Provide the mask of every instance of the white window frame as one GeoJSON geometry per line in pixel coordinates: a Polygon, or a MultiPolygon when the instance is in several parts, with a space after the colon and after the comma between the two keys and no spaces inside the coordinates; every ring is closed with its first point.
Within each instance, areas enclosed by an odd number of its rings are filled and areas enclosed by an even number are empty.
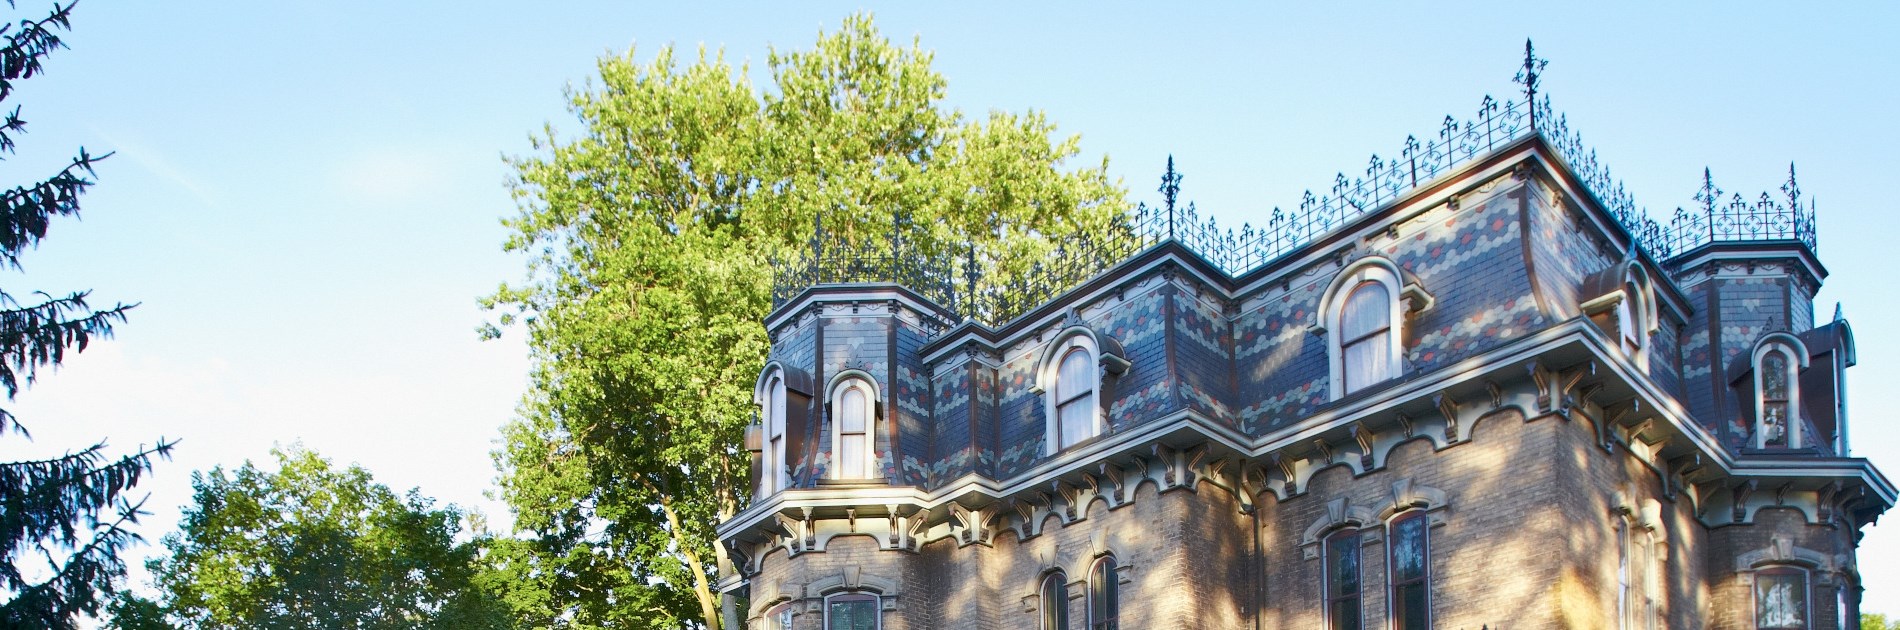
{"type": "Polygon", "coordinates": [[[785,456],[788,395],[786,376],[782,369],[774,368],[761,381],[761,385],[755,392],[755,403],[760,406],[762,431],[761,466],[756,496],[765,497],[790,487],[789,471],[785,456]]]}
{"type": "Polygon", "coordinates": [[[1060,418],[1057,412],[1062,403],[1076,397],[1066,395],[1060,388],[1060,368],[1063,361],[1073,351],[1079,350],[1084,352],[1093,377],[1085,404],[1090,414],[1089,433],[1072,441],[1072,445],[1103,434],[1107,431],[1106,420],[1100,405],[1103,380],[1100,349],[1092,337],[1082,330],[1063,335],[1045,354],[1040,372],[1045,408],[1045,426],[1044,455],[1052,455],[1065,449],[1060,443],[1060,418]]]}
{"type": "Polygon", "coordinates": [[[830,478],[840,480],[875,480],[883,478],[883,471],[877,467],[877,440],[879,433],[879,417],[877,412],[882,400],[876,382],[860,371],[852,370],[840,374],[829,388],[828,405],[831,441],[832,464],[828,472],[830,478]],[[864,450],[863,477],[845,477],[841,464],[843,439],[842,424],[843,397],[845,393],[854,389],[863,392],[866,407],[864,433],[866,442],[864,450]]]}
{"type": "Polygon", "coordinates": [[[1763,361],[1769,353],[1780,349],[1788,358],[1785,376],[1788,384],[1788,416],[1784,421],[1787,433],[1786,448],[1797,449],[1802,447],[1802,424],[1799,373],[1809,367],[1808,354],[1800,339],[1787,333],[1776,333],[1764,337],[1757,345],[1751,357],[1751,367],[1754,389],[1754,447],[1758,449],[1768,448],[1766,429],[1763,361]]]}
{"type": "Polygon", "coordinates": [[[1664,565],[1660,548],[1663,543],[1661,531],[1638,522],[1630,513],[1618,517],[1615,524],[1618,539],[1617,596],[1617,629],[1622,630],[1657,630],[1662,627],[1660,586],[1664,580],[1660,570],[1664,565]],[[1639,621],[1639,625],[1631,626],[1633,620],[1639,621]]]}
{"type": "MultiPolygon", "coordinates": [[[[1352,292],[1366,282],[1378,282],[1386,290],[1388,305],[1387,351],[1386,356],[1388,380],[1403,377],[1404,337],[1403,333],[1404,323],[1402,303],[1405,289],[1394,265],[1382,258],[1366,258],[1348,266],[1333,282],[1323,306],[1321,325],[1327,336],[1327,349],[1330,366],[1330,399],[1337,400],[1351,393],[1345,390],[1345,376],[1344,343],[1340,325],[1344,309],[1352,292]]],[[[1362,390],[1375,383],[1368,383],[1355,388],[1354,392],[1362,390]]]]}

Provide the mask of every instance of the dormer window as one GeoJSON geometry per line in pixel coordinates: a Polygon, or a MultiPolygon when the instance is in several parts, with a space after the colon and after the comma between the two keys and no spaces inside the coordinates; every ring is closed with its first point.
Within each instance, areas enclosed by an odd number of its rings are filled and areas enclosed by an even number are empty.
{"type": "Polygon", "coordinates": [[[1617,303],[1617,341],[1623,345],[1623,355],[1635,359],[1644,353],[1644,324],[1642,320],[1643,307],[1642,288],[1636,287],[1636,283],[1623,283],[1623,293],[1626,299],[1617,303]]]}
{"type": "Polygon", "coordinates": [[[1407,313],[1427,310],[1433,299],[1417,283],[1408,281],[1396,265],[1381,257],[1372,256],[1361,259],[1346,267],[1334,281],[1320,304],[1319,321],[1313,332],[1326,336],[1331,367],[1331,394],[1336,399],[1402,376],[1404,351],[1403,324],[1407,313]]]}
{"type": "Polygon", "coordinates": [[[1111,339],[1098,335],[1080,324],[1069,327],[1056,336],[1057,341],[1045,349],[1037,374],[1038,390],[1045,398],[1045,418],[1044,455],[1050,455],[1107,432],[1108,427],[1102,404],[1103,377],[1107,373],[1119,373],[1127,369],[1127,361],[1120,357],[1120,346],[1111,339]]]}
{"type": "Polygon", "coordinates": [[[1068,448],[1081,440],[1096,434],[1093,398],[1096,386],[1094,374],[1092,353],[1083,347],[1078,346],[1065,351],[1058,367],[1058,383],[1054,393],[1057,420],[1056,431],[1058,450],[1068,448]]]}
{"type": "Polygon", "coordinates": [[[1802,448],[1800,387],[1799,372],[1805,366],[1802,360],[1806,353],[1800,339],[1785,333],[1776,333],[1768,336],[1758,343],[1752,358],[1755,396],[1755,449],[1802,448]]]}
{"type": "Polygon", "coordinates": [[[1598,271],[1585,278],[1583,284],[1581,310],[1593,320],[1609,338],[1609,343],[1639,369],[1647,371],[1649,338],[1659,329],[1658,309],[1654,288],[1642,264],[1634,260],[1627,261],[1598,271]]]}
{"type": "Polygon", "coordinates": [[[1348,394],[1397,376],[1397,365],[1389,359],[1393,353],[1392,298],[1387,286],[1377,281],[1369,280],[1360,283],[1350,292],[1342,307],[1340,326],[1342,369],[1342,389],[1348,394]]]}
{"type": "Polygon", "coordinates": [[[875,449],[875,403],[877,399],[875,387],[869,380],[859,376],[847,376],[838,380],[831,390],[832,479],[870,479],[878,476],[875,449]]]}
{"type": "Polygon", "coordinates": [[[763,497],[784,489],[790,485],[788,466],[785,455],[786,437],[787,396],[786,383],[782,373],[773,372],[757,396],[761,415],[760,422],[765,443],[760,448],[760,470],[758,476],[757,496],[763,497]]]}

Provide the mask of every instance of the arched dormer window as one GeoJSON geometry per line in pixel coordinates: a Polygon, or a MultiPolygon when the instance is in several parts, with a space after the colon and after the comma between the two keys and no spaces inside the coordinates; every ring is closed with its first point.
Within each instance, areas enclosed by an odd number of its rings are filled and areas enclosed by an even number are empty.
{"type": "Polygon", "coordinates": [[[786,457],[787,391],[785,376],[782,370],[773,369],[768,373],[761,386],[755,393],[755,403],[760,406],[760,429],[763,435],[758,446],[760,467],[758,477],[757,496],[763,497],[790,487],[789,469],[786,457]]]}
{"type": "Polygon", "coordinates": [[[1088,600],[1089,618],[1089,630],[1118,630],[1119,595],[1116,570],[1117,565],[1113,555],[1104,555],[1095,562],[1090,571],[1088,600]]]}
{"type": "Polygon", "coordinates": [[[1657,299],[1649,275],[1640,262],[1631,259],[1591,274],[1583,280],[1581,310],[1595,322],[1605,334],[1611,337],[1610,343],[1640,369],[1647,369],[1649,339],[1658,330],[1659,324],[1657,299]]]}
{"type": "Polygon", "coordinates": [[[1336,399],[1403,375],[1404,347],[1403,325],[1406,313],[1422,311],[1430,307],[1432,297],[1415,283],[1406,281],[1398,267],[1387,259],[1374,256],[1360,259],[1345,268],[1334,280],[1321,302],[1317,332],[1325,333],[1331,368],[1331,394],[1336,399]]]}
{"type": "Polygon", "coordinates": [[[830,389],[830,406],[832,445],[831,477],[835,479],[873,479],[879,476],[876,453],[876,410],[878,398],[876,387],[870,379],[854,371],[847,371],[839,375],[830,389]]]}
{"type": "Polygon", "coordinates": [[[1655,309],[1647,275],[1637,266],[1633,264],[1627,267],[1623,285],[1624,299],[1617,304],[1618,342],[1624,353],[1640,365],[1646,364],[1648,336],[1654,328],[1655,309]]]}
{"type": "Polygon", "coordinates": [[[1785,333],[1775,333],[1763,338],[1751,356],[1755,395],[1755,448],[1802,448],[1799,379],[1800,370],[1806,367],[1806,351],[1800,339],[1785,333]]]}
{"type": "Polygon", "coordinates": [[[1396,376],[1399,371],[1397,362],[1391,360],[1395,353],[1393,317],[1394,305],[1389,288],[1374,279],[1360,282],[1351,290],[1343,304],[1340,316],[1340,342],[1342,389],[1348,394],[1396,376]]]}
{"type": "Polygon", "coordinates": [[[1044,455],[1051,455],[1108,431],[1108,425],[1102,402],[1106,375],[1124,373],[1129,367],[1118,342],[1077,323],[1060,332],[1053,343],[1044,350],[1037,373],[1035,390],[1045,398],[1045,418],[1044,455]]]}
{"type": "Polygon", "coordinates": [[[1041,616],[1040,630],[1068,630],[1068,605],[1067,582],[1064,573],[1058,570],[1045,575],[1039,588],[1039,601],[1041,616]]]}

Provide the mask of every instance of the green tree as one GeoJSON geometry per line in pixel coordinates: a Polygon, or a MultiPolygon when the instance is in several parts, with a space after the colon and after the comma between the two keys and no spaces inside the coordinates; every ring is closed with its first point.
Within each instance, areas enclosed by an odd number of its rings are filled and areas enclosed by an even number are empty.
{"type": "Polygon", "coordinates": [[[989,281],[1001,282],[1044,256],[1055,240],[1077,232],[1127,234],[1125,194],[1105,174],[1106,162],[1070,170],[1063,164],[1078,153],[1076,137],[1058,138],[1043,114],[993,112],[974,121],[942,104],[946,83],[920,45],[896,46],[879,34],[868,16],[855,16],[807,50],[769,54],[770,90],[755,89],[740,68],[704,51],[684,66],[664,47],[647,64],[635,63],[632,51],[600,60],[598,81],[569,91],[570,108],[583,125],[575,137],[560,137],[550,128],[534,138],[535,155],[510,159],[519,208],[506,249],[531,255],[526,285],[502,287],[485,301],[506,325],[525,326],[534,360],[531,387],[497,454],[503,498],[515,509],[517,527],[533,535],[498,565],[516,587],[507,601],[536,625],[571,627],[721,627],[714,583],[726,560],[713,526],[745,506],[750,496],[750,460],[739,444],[753,411],[749,396],[769,343],[760,322],[770,307],[770,261],[805,244],[820,213],[827,232],[867,250],[884,249],[895,221],[921,227],[906,242],[906,254],[924,256],[974,251],[989,281]]]}
{"type": "Polygon", "coordinates": [[[1900,630],[1900,621],[1889,621],[1886,615],[1877,613],[1861,614],[1859,624],[1861,630],[1900,630]]]}
{"type": "MultiPolygon", "coordinates": [[[[164,613],[184,627],[211,629],[474,629],[511,627],[496,600],[476,585],[482,542],[456,543],[463,514],[452,506],[438,509],[415,489],[400,497],[357,465],[339,469],[309,450],[273,450],[279,470],[264,472],[248,461],[231,472],[220,467],[193,475],[194,505],[187,507],[179,531],[165,538],[168,556],[150,560],[164,613]]],[[[116,609],[122,628],[158,627],[152,606],[130,599],[116,609]]]]}
{"type": "MultiPolygon", "coordinates": [[[[112,592],[126,570],[120,552],[139,538],[129,528],[143,512],[129,493],[157,457],[167,457],[172,444],[160,439],[156,445],[122,457],[109,455],[104,442],[42,460],[0,462],[0,575],[0,627],[73,628],[77,618],[95,615],[103,603],[99,594],[112,592]]],[[[69,350],[81,353],[95,338],[107,338],[132,306],[121,304],[99,311],[88,306],[86,291],[57,296],[35,291],[26,304],[9,291],[0,290],[0,386],[9,401],[37,380],[39,369],[60,366],[69,350]]],[[[55,217],[78,217],[80,197],[92,183],[95,163],[109,156],[91,156],[82,148],[65,167],[44,180],[0,191],[0,263],[20,271],[22,253],[42,241],[55,217]]],[[[44,59],[64,46],[59,34],[70,31],[72,5],[55,5],[45,17],[0,25],[0,105],[10,98],[19,82],[42,72],[44,59]]],[[[27,126],[17,105],[9,112],[0,112],[0,154],[12,154],[27,126]]],[[[0,409],[0,433],[31,437],[9,410],[0,409]]]]}

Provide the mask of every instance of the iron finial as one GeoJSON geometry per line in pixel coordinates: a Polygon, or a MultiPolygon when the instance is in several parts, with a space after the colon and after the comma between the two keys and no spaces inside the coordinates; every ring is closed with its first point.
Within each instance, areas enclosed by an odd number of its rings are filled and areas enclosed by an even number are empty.
{"type": "Polygon", "coordinates": [[[1158,190],[1163,195],[1165,206],[1168,216],[1168,230],[1170,239],[1174,238],[1175,208],[1182,176],[1176,171],[1173,158],[1170,153],[1167,162],[1166,169],[1162,178],[1162,183],[1158,190]]]}
{"type": "Polygon", "coordinates": [[[1548,60],[1536,57],[1531,39],[1527,38],[1523,63],[1513,82],[1523,86],[1526,99],[1526,104],[1529,108],[1532,127],[1536,126],[1536,95],[1541,82],[1541,76],[1543,69],[1548,65],[1548,60]]]}

